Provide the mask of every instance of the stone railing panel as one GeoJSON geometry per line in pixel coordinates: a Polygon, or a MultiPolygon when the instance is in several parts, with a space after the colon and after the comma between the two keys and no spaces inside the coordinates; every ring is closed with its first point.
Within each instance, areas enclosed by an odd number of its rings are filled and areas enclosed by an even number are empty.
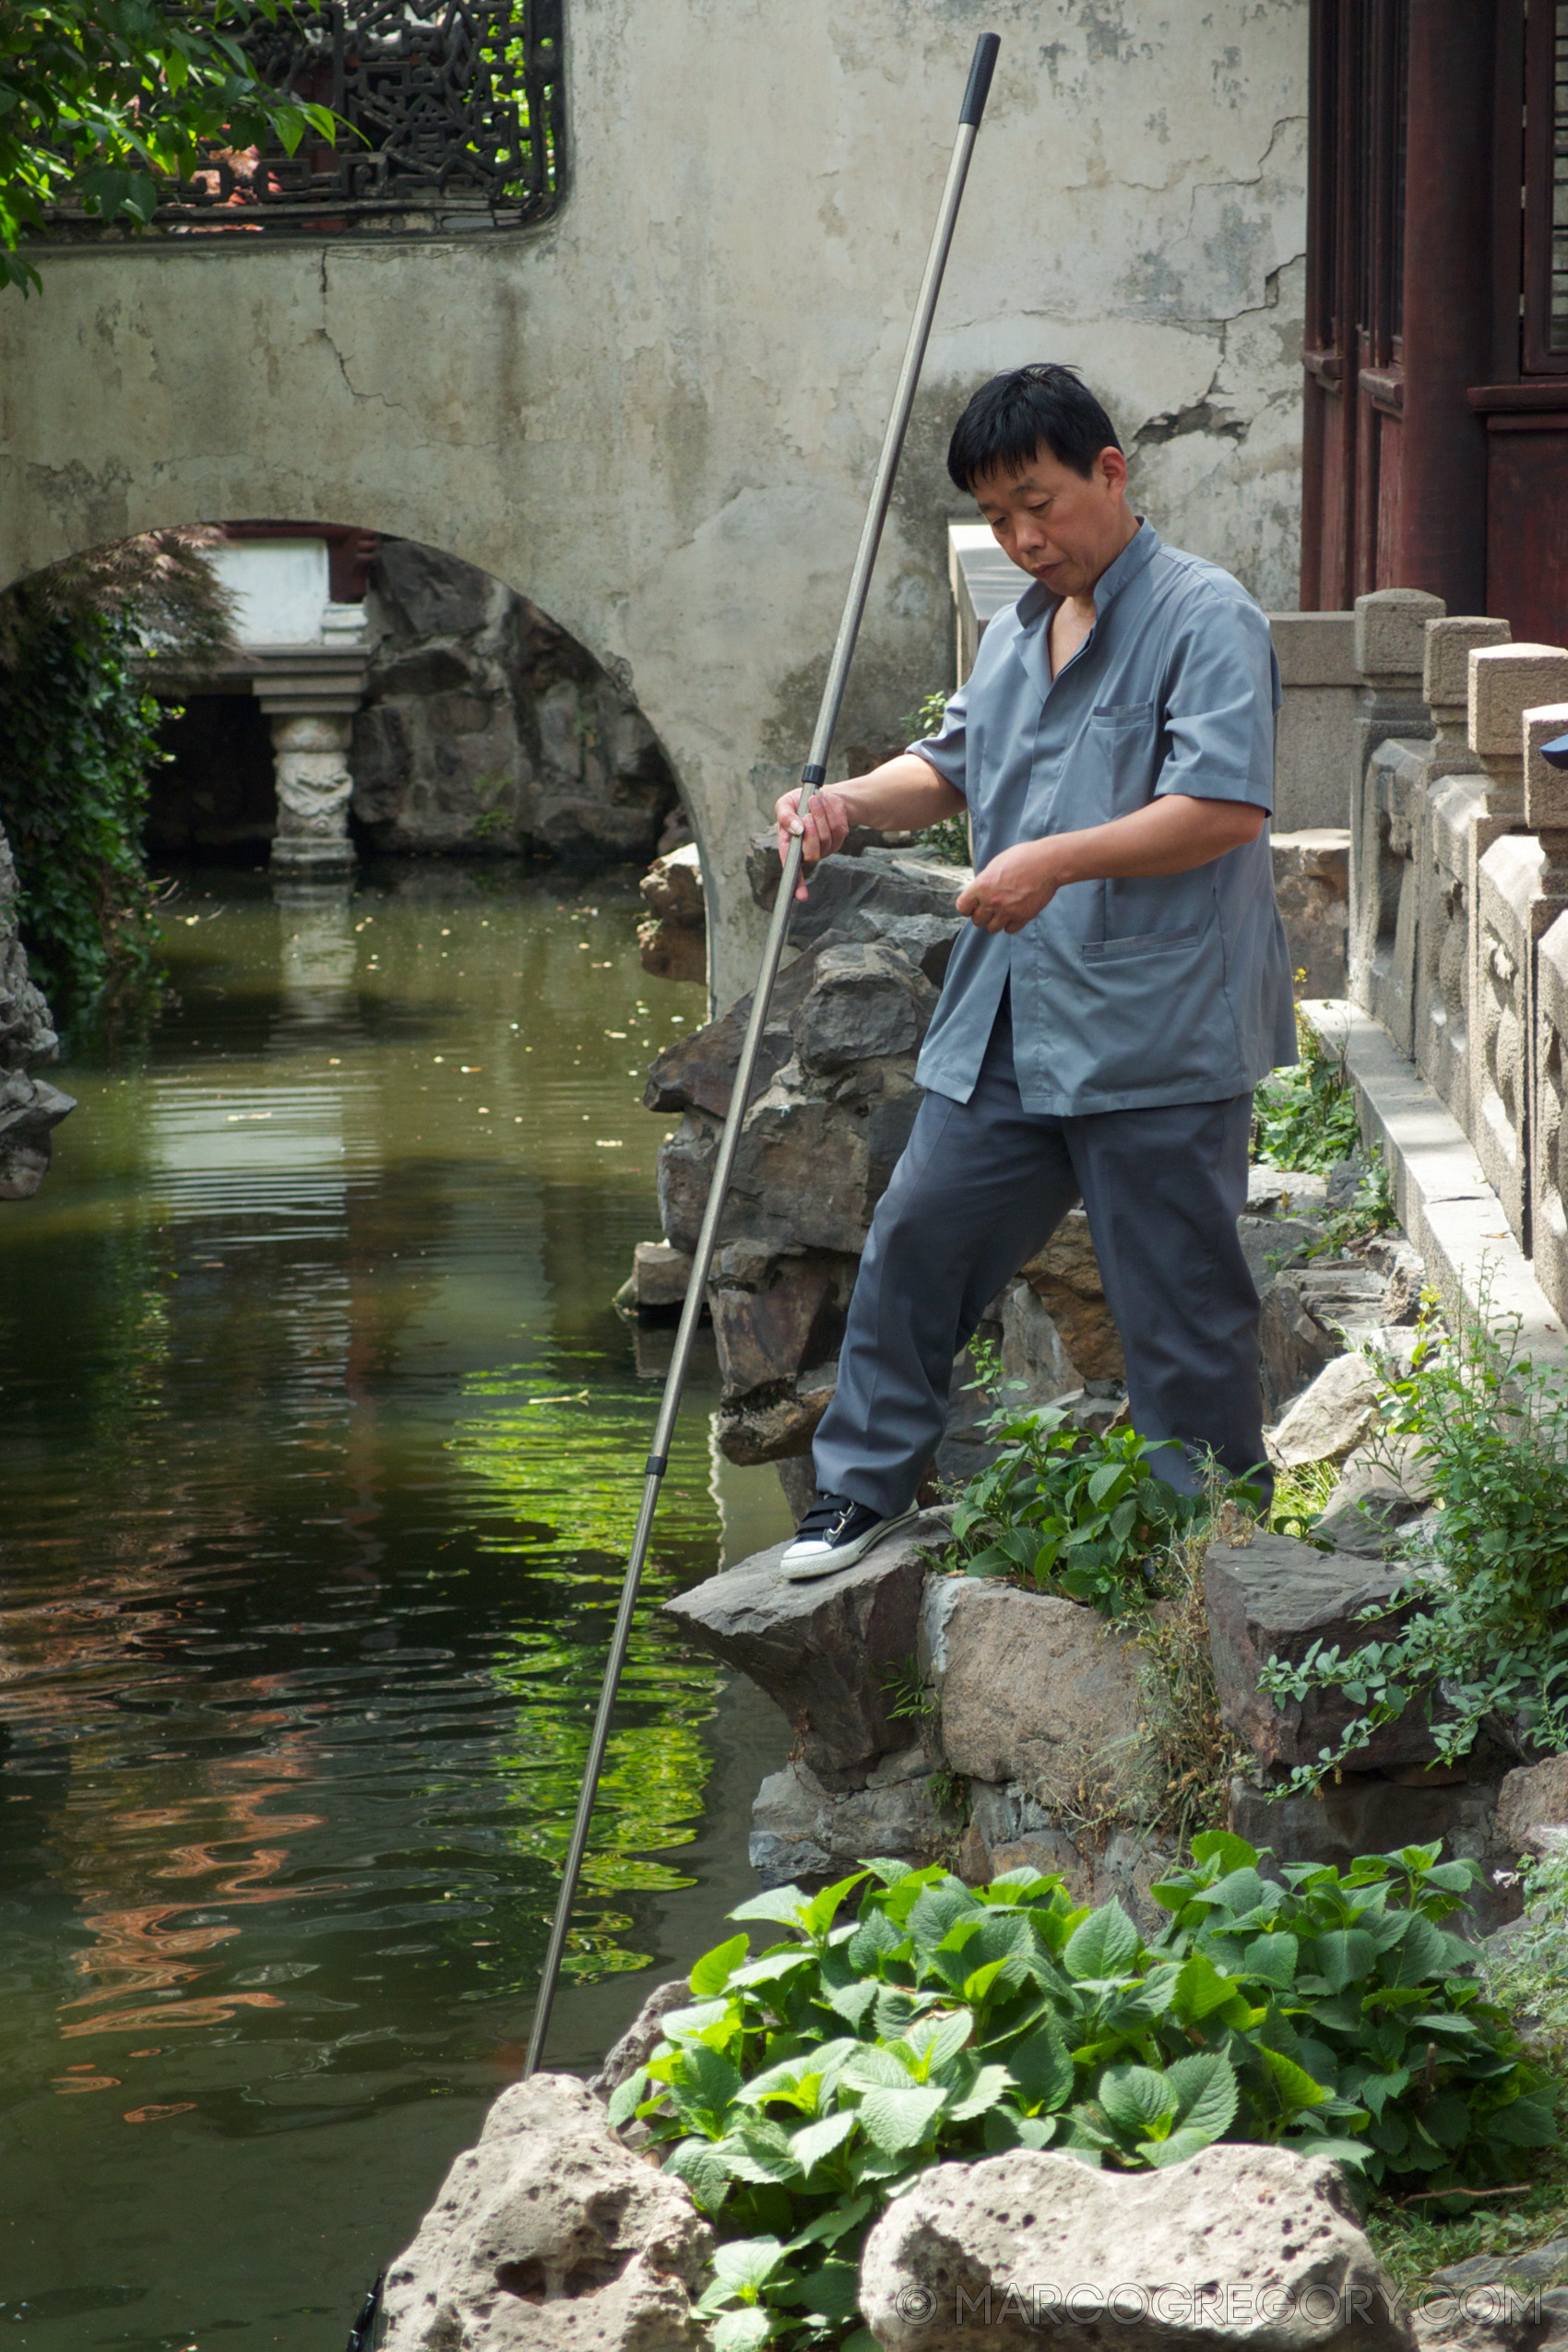
{"type": "Polygon", "coordinates": [[[1383,1023],[1407,1055],[1413,1052],[1421,872],[1420,845],[1427,774],[1424,742],[1391,737],[1375,745],[1357,782],[1354,809],[1355,842],[1351,872],[1350,927],[1348,948],[1350,993],[1383,1023]]]}
{"type": "Polygon", "coordinates": [[[1535,1025],[1530,1126],[1531,1189],[1531,1244],[1537,1278],[1558,1313],[1568,1317],[1568,1125],[1564,1115],[1568,1099],[1568,915],[1560,916],[1539,939],[1536,953],[1535,1025]]]}
{"type": "Polygon", "coordinates": [[[1511,1228],[1526,1251],[1531,1247],[1529,1101],[1536,1018],[1536,944],[1566,908],[1562,874],[1550,866],[1545,843],[1534,835],[1510,834],[1496,839],[1478,860],[1474,995],[1475,1025],[1470,1133],[1484,1171],[1499,1195],[1511,1228]]]}
{"type": "Polygon", "coordinates": [[[1568,700],[1568,649],[1530,643],[1472,647],[1468,656],[1468,743],[1488,777],[1489,814],[1518,825],[1524,822],[1522,730],[1526,710],[1568,700]]]}
{"type": "Polygon", "coordinates": [[[1473,897],[1473,837],[1485,814],[1485,787],[1482,778],[1451,775],[1436,779],[1424,793],[1419,848],[1420,900],[1413,1024],[1413,1058],[1451,1114],[1464,1125],[1468,1125],[1471,1090],[1469,1055],[1472,955],[1469,912],[1473,897]]]}
{"type": "Polygon", "coordinates": [[[1469,655],[1472,650],[1506,645],[1512,637],[1508,621],[1480,616],[1450,616],[1426,624],[1423,666],[1423,696],[1430,707],[1435,734],[1431,752],[1431,774],[1476,773],[1479,763],[1468,742],[1468,703],[1469,655]]]}

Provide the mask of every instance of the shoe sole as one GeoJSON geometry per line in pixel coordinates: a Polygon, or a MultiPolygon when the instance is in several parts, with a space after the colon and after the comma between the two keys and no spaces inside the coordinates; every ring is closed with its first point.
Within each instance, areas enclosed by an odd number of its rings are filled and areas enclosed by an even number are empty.
{"type": "Polygon", "coordinates": [[[779,1569],[783,1581],[799,1584],[821,1580],[857,1564],[888,1538],[913,1522],[921,1515],[916,1508],[884,1521],[859,1541],[790,1565],[787,1555],[779,1569]]]}

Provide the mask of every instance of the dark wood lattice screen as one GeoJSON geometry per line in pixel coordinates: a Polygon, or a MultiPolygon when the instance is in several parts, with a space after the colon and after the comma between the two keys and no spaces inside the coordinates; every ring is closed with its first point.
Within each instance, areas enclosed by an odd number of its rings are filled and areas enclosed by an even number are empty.
{"type": "Polygon", "coordinates": [[[259,74],[274,87],[329,106],[350,127],[329,148],[309,134],[291,158],[279,149],[213,150],[208,166],[158,208],[155,227],[187,235],[441,233],[534,221],[552,210],[563,187],[563,0],[331,0],[255,27],[244,43],[259,74]]]}

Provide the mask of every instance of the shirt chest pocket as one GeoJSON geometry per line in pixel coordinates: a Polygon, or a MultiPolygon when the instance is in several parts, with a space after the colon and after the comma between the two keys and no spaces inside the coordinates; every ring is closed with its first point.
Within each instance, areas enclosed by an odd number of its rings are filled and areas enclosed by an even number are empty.
{"type": "Polygon", "coordinates": [[[1153,701],[1095,706],[1083,739],[1094,794],[1105,820],[1121,816],[1146,804],[1152,797],[1159,766],[1159,731],[1153,701]]]}

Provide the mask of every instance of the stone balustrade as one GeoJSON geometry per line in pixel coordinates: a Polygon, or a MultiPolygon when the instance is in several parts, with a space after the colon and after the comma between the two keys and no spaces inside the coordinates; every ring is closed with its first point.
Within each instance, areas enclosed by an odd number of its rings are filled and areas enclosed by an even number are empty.
{"type": "Polygon", "coordinates": [[[1568,647],[1512,642],[1505,620],[1444,614],[1437,599],[1396,588],[1358,600],[1354,649],[1363,684],[1361,741],[1352,798],[1348,992],[1376,1018],[1467,1132],[1514,1233],[1552,1304],[1568,1315],[1568,777],[1542,757],[1541,744],[1568,731],[1568,647]]]}

